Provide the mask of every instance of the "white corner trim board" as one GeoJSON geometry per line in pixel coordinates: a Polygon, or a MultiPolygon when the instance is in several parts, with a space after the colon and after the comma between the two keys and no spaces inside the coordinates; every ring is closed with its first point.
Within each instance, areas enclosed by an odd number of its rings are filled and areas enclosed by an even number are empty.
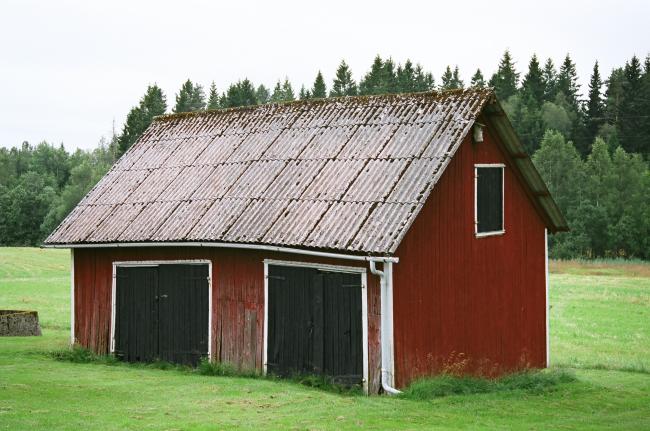
{"type": "Polygon", "coordinates": [[[71,265],[70,290],[70,344],[71,346],[76,343],[75,332],[75,274],[74,253],[74,249],[70,249],[71,265]]]}
{"type": "Polygon", "coordinates": [[[548,246],[548,229],[545,228],[544,232],[545,266],[545,297],[546,331],[546,367],[550,367],[550,315],[549,292],[549,269],[548,246]]]}

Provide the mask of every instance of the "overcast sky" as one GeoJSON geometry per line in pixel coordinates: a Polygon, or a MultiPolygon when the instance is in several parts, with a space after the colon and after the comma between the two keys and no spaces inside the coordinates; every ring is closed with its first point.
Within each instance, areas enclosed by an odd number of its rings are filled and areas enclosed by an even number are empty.
{"type": "Polygon", "coordinates": [[[604,76],[635,54],[644,58],[650,50],[650,2],[646,0],[630,1],[475,1],[382,1],[356,2],[352,0],[302,1],[173,1],[56,1],[0,0],[0,146],[18,146],[22,141],[62,143],[69,149],[95,147],[101,136],[110,136],[113,120],[119,132],[128,110],[137,103],[149,83],[157,83],[165,91],[170,109],[181,83],[188,78],[207,86],[214,80],[221,92],[232,82],[244,77],[271,87],[279,77],[288,76],[297,91],[303,83],[309,86],[320,68],[329,86],[339,60],[346,59],[358,81],[376,54],[392,57],[398,63],[410,58],[432,72],[438,84],[445,65],[458,65],[466,82],[478,66],[489,78],[505,48],[509,48],[523,73],[533,52],[543,59],[551,57],[558,65],[569,51],[585,85],[595,60],[599,60],[604,76]]]}

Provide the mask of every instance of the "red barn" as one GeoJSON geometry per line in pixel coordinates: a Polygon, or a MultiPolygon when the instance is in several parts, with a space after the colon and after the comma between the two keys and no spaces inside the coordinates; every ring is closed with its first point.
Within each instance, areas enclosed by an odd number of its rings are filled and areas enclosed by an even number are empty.
{"type": "Polygon", "coordinates": [[[547,235],[568,227],[491,90],[473,90],[305,101],[159,117],[49,237],[44,245],[72,249],[72,340],[99,353],[112,353],[128,361],[165,360],[193,364],[203,357],[273,374],[322,373],[341,381],[361,383],[368,392],[392,391],[418,377],[449,370],[494,375],[526,367],[545,367],[548,363],[547,235]]]}

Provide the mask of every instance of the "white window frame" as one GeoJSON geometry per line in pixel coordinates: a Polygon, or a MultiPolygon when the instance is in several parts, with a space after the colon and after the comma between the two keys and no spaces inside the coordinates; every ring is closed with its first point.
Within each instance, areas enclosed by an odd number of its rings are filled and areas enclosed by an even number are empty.
{"type": "Polygon", "coordinates": [[[362,380],[364,393],[368,394],[368,324],[367,291],[367,273],[366,268],[361,267],[334,265],[307,262],[264,259],[264,315],[263,350],[263,375],[267,374],[268,325],[268,269],[269,265],[279,266],[300,267],[304,267],[333,272],[360,274],[362,286],[361,292],[362,316],[362,320],[363,382],[362,380]]]}
{"type": "Polygon", "coordinates": [[[117,267],[156,267],[161,265],[170,264],[199,265],[208,265],[208,359],[212,361],[212,341],[213,337],[212,324],[213,305],[212,284],[212,261],[200,259],[188,259],[184,260],[156,260],[134,261],[112,261],[112,280],[111,303],[110,349],[110,353],[113,354],[115,350],[115,327],[116,305],[116,273],[117,267]]]}
{"type": "Polygon", "coordinates": [[[505,169],[506,165],[502,163],[488,163],[484,164],[475,164],[474,167],[474,232],[476,237],[479,238],[506,234],[505,233],[505,169]],[[501,230],[485,232],[478,232],[478,198],[477,194],[478,176],[478,168],[502,168],[502,228],[501,230]]]}

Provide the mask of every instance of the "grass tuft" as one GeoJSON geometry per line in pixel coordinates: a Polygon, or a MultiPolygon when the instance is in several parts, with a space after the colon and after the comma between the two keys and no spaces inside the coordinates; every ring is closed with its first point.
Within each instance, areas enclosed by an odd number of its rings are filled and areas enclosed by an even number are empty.
{"type": "Polygon", "coordinates": [[[363,387],[359,384],[352,384],[338,380],[329,376],[308,374],[306,375],[301,375],[297,374],[290,377],[288,380],[301,385],[328,392],[345,395],[363,395],[363,387]]]}
{"type": "Polygon", "coordinates": [[[465,395],[490,393],[521,390],[532,394],[540,394],[554,390],[559,385],[576,381],[575,375],[563,370],[550,370],[546,371],[526,371],[505,376],[498,379],[491,379],[468,376],[455,376],[447,374],[417,380],[404,390],[401,396],[408,399],[425,400],[454,395],[465,395]]]}
{"type": "Polygon", "coordinates": [[[225,362],[214,362],[210,361],[206,358],[201,361],[196,368],[195,372],[202,375],[213,376],[243,377],[248,378],[256,378],[261,376],[256,370],[244,370],[238,369],[235,365],[225,362]]]}
{"type": "Polygon", "coordinates": [[[76,345],[69,349],[62,349],[49,352],[49,356],[59,361],[78,363],[100,363],[112,365],[119,363],[118,359],[111,355],[98,355],[90,350],[77,345],[76,345]]]}

